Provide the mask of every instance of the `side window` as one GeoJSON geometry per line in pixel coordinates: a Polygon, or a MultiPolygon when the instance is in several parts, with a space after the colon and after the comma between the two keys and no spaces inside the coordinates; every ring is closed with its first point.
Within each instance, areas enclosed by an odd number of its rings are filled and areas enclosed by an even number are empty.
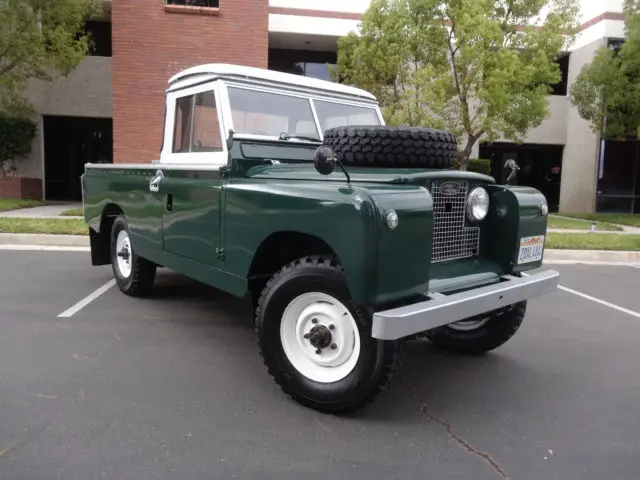
{"type": "Polygon", "coordinates": [[[222,151],[222,142],[214,91],[207,91],[195,95],[195,106],[193,126],[193,152],[207,152],[222,151]]]}
{"type": "Polygon", "coordinates": [[[176,100],[174,127],[173,153],[206,152],[218,152],[223,150],[218,114],[214,91],[208,91],[175,99],[176,100]]]}
{"type": "Polygon", "coordinates": [[[190,147],[191,127],[191,123],[193,107],[193,96],[188,96],[184,97],[176,98],[176,104],[174,130],[174,135],[172,153],[185,153],[189,152],[190,147]]]}

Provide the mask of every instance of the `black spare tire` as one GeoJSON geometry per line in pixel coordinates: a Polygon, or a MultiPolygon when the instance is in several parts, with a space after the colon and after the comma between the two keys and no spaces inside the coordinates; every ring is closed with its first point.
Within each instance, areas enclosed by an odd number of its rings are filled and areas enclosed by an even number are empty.
{"type": "Polygon", "coordinates": [[[419,127],[375,126],[350,126],[327,129],[324,133],[324,144],[330,146],[344,165],[355,166],[409,168],[413,167],[424,168],[450,168],[455,161],[457,150],[457,139],[455,135],[444,131],[419,127]]]}

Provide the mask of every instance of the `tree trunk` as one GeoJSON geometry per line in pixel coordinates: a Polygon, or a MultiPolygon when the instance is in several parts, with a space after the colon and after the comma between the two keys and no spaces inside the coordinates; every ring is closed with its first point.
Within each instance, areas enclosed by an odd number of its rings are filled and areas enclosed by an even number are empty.
{"type": "Polygon", "coordinates": [[[459,169],[462,171],[466,171],[468,166],[468,161],[472,151],[473,147],[481,134],[477,134],[475,135],[469,135],[467,141],[465,148],[461,151],[458,152],[459,164],[459,169]]]}

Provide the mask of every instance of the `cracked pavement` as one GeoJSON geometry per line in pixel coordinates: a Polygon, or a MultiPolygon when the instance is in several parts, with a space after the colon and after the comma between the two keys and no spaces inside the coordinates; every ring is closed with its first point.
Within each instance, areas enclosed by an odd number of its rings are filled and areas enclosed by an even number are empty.
{"type": "MultiPolygon", "coordinates": [[[[366,410],[346,417],[327,416],[300,406],[285,397],[268,376],[257,354],[249,306],[213,289],[165,271],[159,276],[155,299],[129,299],[113,288],[68,319],[56,316],[112,278],[109,267],[91,268],[87,253],[0,252],[3,273],[0,284],[0,479],[195,479],[224,478],[297,479],[301,478],[402,479],[551,480],[633,478],[640,469],[640,416],[636,415],[640,388],[640,319],[562,291],[531,302],[522,330],[503,348],[483,357],[464,357],[440,351],[424,340],[408,343],[404,367],[390,389],[366,410]]],[[[639,270],[627,267],[553,266],[562,273],[561,284],[640,313],[639,270]]]]}

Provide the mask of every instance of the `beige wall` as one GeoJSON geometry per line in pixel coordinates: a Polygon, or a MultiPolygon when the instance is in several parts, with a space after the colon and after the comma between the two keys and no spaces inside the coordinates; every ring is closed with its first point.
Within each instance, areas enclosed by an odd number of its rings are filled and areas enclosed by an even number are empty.
{"type": "Polygon", "coordinates": [[[541,125],[534,129],[532,129],[522,143],[548,144],[557,145],[564,145],[567,140],[567,121],[570,102],[568,96],[548,96],[550,115],[541,125]]]}
{"type": "MultiPolygon", "coordinates": [[[[591,129],[587,121],[582,120],[574,106],[569,106],[566,126],[567,140],[563,156],[560,207],[560,212],[593,212],[595,208],[597,177],[597,170],[600,138],[591,129]]],[[[597,49],[601,46],[606,45],[606,39],[601,39],[572,52],[569,68],[569,87],[574,83],[583,66],[592,59],[597,49]]]]}
{"type": "Polygon", "coordinates": [[[112,118],[111,57],[87,56],[70,75],[65,78],[57,78],[51,82],[31,81],[27,91],[27,96],[33,104],[38,114],[38,130],[32,146],[32,151],[29,157],[17,162],[18,175],[28,177],[43,178],[44,174],[42,115],[56,115],[90,117],[101,117],[112,118]]]}

